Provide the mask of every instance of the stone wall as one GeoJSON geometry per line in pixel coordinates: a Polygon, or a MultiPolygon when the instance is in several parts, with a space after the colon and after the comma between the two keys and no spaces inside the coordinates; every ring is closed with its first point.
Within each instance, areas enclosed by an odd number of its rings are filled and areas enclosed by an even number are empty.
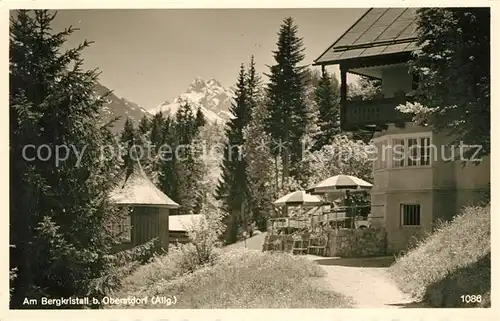
{"type": "Polygon", "coordinates": [[[344,257],[358,257],[381,256],[386,255],[387,244],[386,231],[384,228],[367,228],[363,229],[339,229],[330,231],[329,238],[329,244],[328,249],[329,256],[333,257],[337,256],[344,257]]]}

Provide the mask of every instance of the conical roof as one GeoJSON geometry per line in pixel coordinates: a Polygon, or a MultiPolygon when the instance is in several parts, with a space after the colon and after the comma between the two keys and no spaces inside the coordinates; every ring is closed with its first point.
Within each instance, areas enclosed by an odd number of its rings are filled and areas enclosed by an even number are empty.
{"type": "Polygon", "coordinates": [[[179,208],[180,206],[155,186],[155,184],[149,179],[139,163],[136,163],[133,171],[131,175],[122,179],[122,180],[115,190],[111,193],[110,197],[116,204],[130,206],[146,206],[170,208],[179,208]]]}

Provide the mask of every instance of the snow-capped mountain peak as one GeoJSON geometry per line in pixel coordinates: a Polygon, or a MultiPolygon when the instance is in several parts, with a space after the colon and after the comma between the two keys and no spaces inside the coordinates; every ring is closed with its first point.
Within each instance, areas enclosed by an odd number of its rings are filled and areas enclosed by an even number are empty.
{"type": "Polygon", "coordinates": [[[171,103],[165,102],[150,111],[151,113],[155,114],[160,111],[174,117],[183,102],[189,103],[195,113],[200,108],[208,122],[212,122],[223,123],[230,119],[231,115],[229,111],[234,95],[234,89],[223,87],[220,82],[213,78],[206,81],[200,77],[196,77],[188,87],[185,93],[183,93],[174,99],[171,103]]]}
{"type": "Polygon", "coordinates": [[[218,80],[211,78],[213,79],[211,79],[206,82],[207,86],[212,87],[222,87],[222,86],[219,81],[216,81],[218,80]]]}
{"type": "Polygon", "coordinates": [[[193,81],[189,86],[187,90],[187,92],[199,92],[205,89],[207,86],[206,82],[200,77],[196,77],[193,81]]]}

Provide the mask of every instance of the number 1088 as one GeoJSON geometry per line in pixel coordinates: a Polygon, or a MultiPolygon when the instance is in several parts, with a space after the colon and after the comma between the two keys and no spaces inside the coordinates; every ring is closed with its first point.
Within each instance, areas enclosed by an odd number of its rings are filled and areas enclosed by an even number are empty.
{"type": "Polygon", "coordinates": [[[461,295],[461,302],[464,303],[477,303],[481,302],[481,295],[461,295]]]}

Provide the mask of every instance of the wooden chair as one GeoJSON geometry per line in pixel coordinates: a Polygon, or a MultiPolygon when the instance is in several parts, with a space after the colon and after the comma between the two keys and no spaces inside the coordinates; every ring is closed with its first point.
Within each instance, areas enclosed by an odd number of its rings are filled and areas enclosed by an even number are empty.
{"type": "Polygon", "coordinates": [[[277,251],[282,252],[283,250],[283,240],[280,238],[276,238],[272,243],[273,247],[273,251],[277,251]]]}
{"type": "Polygon", "coordinates": [[[293,241],[292,254],[295,254],[298,250],[299,254],[307,254],[308,250],[307,244],[308,246],[309,241],[308,237],[300,235],[295,235],[293,241]]]}
{"type": "Polygon", "coordinates": [[[294,241],[293,240],[293,236],[291,235],[287,235],[283,240],[283,251],[286,253],[290,253],[290,255],[293,251],[293,245],[294,241]]]}
{"type": "Polygon", "coordinates": [[[325,256],[326,254],[326,250],[328,243],[328,237],[326,236],[322,236],[318,237],[310,238],[308,248],[308,254],[315,254],[310,252],[316,252],[318,256],[325,256]]]}
{"type": "Polygon", "coordinates": [[[273,251],[274,249],[274,243],[277,238],[277,236],[275,235],[268,235],[265,240],[263,248],[263,251],[273,251]]]}

